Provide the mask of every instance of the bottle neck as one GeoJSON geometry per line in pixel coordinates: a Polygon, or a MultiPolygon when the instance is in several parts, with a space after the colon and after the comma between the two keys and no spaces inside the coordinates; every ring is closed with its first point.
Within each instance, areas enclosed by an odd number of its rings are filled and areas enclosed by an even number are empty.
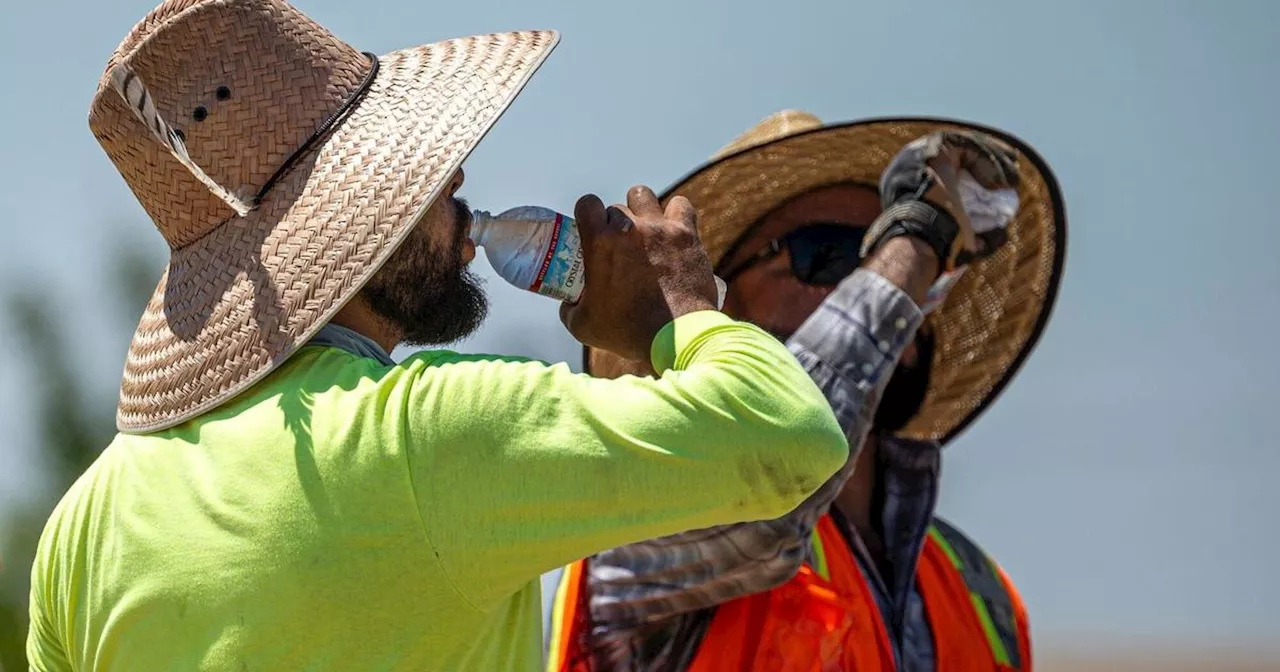
{"type": "Polygon", "coordinates": [[[470,228],[470,240],[478,247],[485,247],[485,245],[490,228],[490,224],[493,220],[492,215],[486,211],[476,210],[472,212],[472,222],[470,228]]]}

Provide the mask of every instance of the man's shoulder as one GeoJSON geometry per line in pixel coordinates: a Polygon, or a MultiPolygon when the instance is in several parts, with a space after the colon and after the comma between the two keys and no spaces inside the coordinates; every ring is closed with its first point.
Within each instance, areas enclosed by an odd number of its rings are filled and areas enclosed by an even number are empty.
{"type": "Polygon", "coordinates": [[[1020,602],[1016,589],[1008,576],[994,558],[981,547],[968,535],[947,520],[935,516],[929,534],[933,542],[937,544],[962,577],[971,594],[991,604],[1010,609],[1020,602]]]}
{"type": "Polygon", "coordinates": [[[956,568],[975,589],[989,590],[1006,587],[1012,589],[1011,583],[998,562],[970,536],[953,523],[940,517],[935,516],[929,531],[930,537],[940,546],[956,568]],[[998,579],[993,584],[991,579],[998,579]]]}
{"type": "Polygon", "coordinates": [[[943,552],[962,578],[983,623],[987,625],[988,637],[992,639],[993,650],[998,650],[1005,659],[1014,662],[1009,666],[1021,670],[1021,648],[1019,643],[1025,639],[1026,612],[1016,588],[1003,570],[988,553],[957,527],[944,519],[935,517],[929,532],[930,538],[943,552]]]}
{"type": "Polygon", "coordinates": [[[937,541],[943,543],[944,547],[956,556],[953,560],[962,564],[980,564],[984,562],[994,562],[993,558],[970,536],[952,522],[939,516],[934,516],[930,530],[930,534],[937,541]]]}

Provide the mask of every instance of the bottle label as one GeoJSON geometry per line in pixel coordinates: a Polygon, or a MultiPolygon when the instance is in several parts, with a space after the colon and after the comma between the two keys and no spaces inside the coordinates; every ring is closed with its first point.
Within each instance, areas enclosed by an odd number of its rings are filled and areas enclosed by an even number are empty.
{"type": "Polygon", "coordinates": [[[581,295],[584,284],[584,264],[578,229],[572,219],[558,213],[555,219],[552,240],[530,289],[536,293],[566,302],[576,302],[581,295]]]}

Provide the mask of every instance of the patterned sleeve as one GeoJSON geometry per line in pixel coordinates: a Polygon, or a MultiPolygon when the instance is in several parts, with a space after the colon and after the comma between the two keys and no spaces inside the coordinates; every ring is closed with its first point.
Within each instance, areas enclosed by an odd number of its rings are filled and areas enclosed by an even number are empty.
{"type": "Polygon", "coordinates": [[[860,269],[844,280],[786,344],[823,392],[850,443],[850,456],[845,465],[814,494],[791,513],[779,519],[709,528],[629,545],[598,554],[589,560],[590,613],[593,624],[593,648],[617,646],[635,650],[638,628],[774,587],[791,578],[807,556],[810,536],[818,518],[825,513],[852,470],[856,453],[869,429],[879,397],[906,345],[910,342],[924,317],[912,300],[897,287],[872,271],[860,269]]]}

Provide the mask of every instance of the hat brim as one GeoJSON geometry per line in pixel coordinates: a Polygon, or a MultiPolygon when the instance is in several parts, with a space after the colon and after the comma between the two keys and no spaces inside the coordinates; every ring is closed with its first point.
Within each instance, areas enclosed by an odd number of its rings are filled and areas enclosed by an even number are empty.
{"type": "MultiPolygon", "coordinates": [[[[992,257],[972,265],[930,319],[935,333],[935,350],[930,387],[920,411],[899,435],[922,440],[950,442],[990,406],[1011,381],[1041,337],[1053,310],[1065,266],[1066,214],[1060,186],[1044,158],[1026,142],[1000,129],[952,119],[924,117],[894,117],[869,119],[820,127],[730,154],[701,166],[670,187],[660,198],[664,204],[677,194],[689,198],[698,212],[699,232],[713,265],[719,266],[733,247],[750,233],[766,214],[795,197],[822,187],[846,182],[877,186],[881,171],[906,142],[943,129],[975,131],[998,138],[1017,150],[1022,180],[1019,215],[1009,226],[1009,242],[992,257]]],[[[592,354],[584,348],[584,367],[590,370],[592,354]]],[[[617,362],[620,372],[632,368],[617,362]]]]}
{"type": "Polygon", "coordinates": [[[194,242],[172,252],[168,268],[146,308],[127,354],[116,423],[121,432],[144,433],[172,427],[211,410],[252,386],[280,365],[352,299],[410,233],[467,158],[553,50],[559,39],[554,31],[524,31],[462,38],[396,51],[381,57],[379,71],[369,90],[345,120],[280,180],[265,200],[245,217],[233,218],[194,242]]]}

